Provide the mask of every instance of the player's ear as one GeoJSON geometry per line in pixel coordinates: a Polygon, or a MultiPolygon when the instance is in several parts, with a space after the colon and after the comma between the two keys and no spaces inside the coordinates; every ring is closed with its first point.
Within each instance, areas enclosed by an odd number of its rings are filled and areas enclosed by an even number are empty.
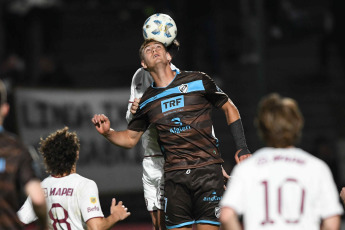
{"type": "Polygon", "coordinates": [[[7,115],[9,112],[10,107],[8,103],[3,103],[0,108],[0,114],[1,112],[0,116],[3,117],[7,116],[7,115]]]}
{"type": "Polygon", "coordinates": [[[169,62],[170,63],[172,59],[172,57],[168,51],[166,54],[167,59],[169,62]]]}
{"type": "Polygon", "coordinates": [[[141,62],[141,64],[144,69],[147,69],[147,66],[145,62],[144,61],[143,59],[141,62]]]}

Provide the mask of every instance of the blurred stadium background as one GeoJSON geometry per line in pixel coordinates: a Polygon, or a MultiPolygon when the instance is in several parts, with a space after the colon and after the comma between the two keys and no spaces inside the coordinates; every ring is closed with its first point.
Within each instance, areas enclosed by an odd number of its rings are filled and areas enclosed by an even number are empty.
{"type": "MultiPolygon", "coordinates": [[[[8,85],[12,107],[11,116],[7,118],[5,127],[21,136],[35,154],[40,137],[66,125],[77,132],[81,140],[82,149],[78,170],[80,174],[95,180],[99,186],[103,211],[108,216],[111,196],[123,201],[133,214],[122,224],[127,224],[127,229],[150,229],[150,218],[144,203],[141,180],[141,166],[142,150],[139,146],[132,150],[122,150],[111,145],[95,132],[90,120],[94,113],[107,113],[111,119],[114,128],[122,129],[126,127],[125,114],[132,76],[139,66],[138,50],[143,40],[141,29],[146,18],[154,13],[160,12],[169,14],[176,22],[178,29],[177,39],[181,42],[180,50],[172,62],[183,70],[197,70],[208,73],[231,98],[240,111],[249,148],[253,151],[262,146],[255,129],[254,122],[257,104],[261,96],[271,92],[276,92],[296,99],[301,106],[306,122],[300,147],[323,159],[330,165],[339,189],[345,185],[345,38],[341,30],[345,29],[345,3],[341,0],[317,0],[313,1],[299,0],[267,0],[207,1],[203,3],[193,0],[184,1],[170,0],[159,1],[119,0],[13,0],[0,2],[0,77],[8,85]]],[[[235,163],[233,157],[235,150],[231,143],[229,131],[225,128],[223,115],[217,111],[214,113],[216,134],[219,139],[226,170],[230,172],[235,163]]],[[[44,178],[45,172],[38,167],[38,172],[44,178]]]]}

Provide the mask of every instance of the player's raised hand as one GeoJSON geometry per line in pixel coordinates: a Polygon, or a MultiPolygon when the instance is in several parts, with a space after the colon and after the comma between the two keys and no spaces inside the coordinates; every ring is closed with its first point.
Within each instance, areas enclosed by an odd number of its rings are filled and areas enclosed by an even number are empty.
{"type": "Polygon", "coordinates": [[[95,125],[96,129],[99,133],[103,135],[107,135],[109,133],[110,129],[110,122],[108,118],[108,117],[103,114],[95,114],[93,118],[92,119],[93,124],[95,125]]]}
{"type": "Polygon", "coordinates": [[[241,149],[239,149],[235,154],[235,160],[237,164],[241,163],[243,161],[248,158],[252,156],[253,155],[249,153],[247,154],[243,154],[239,153],[243,150],[241,149]]]}
{"type": "Polygon", "coordinates": [[[131,106],[130,111],[133,115],[134,115],[139,107],[139,105],[140,99],[136,98],[135,98],[131,106]]]}
{"type": "Polygon", "coordinates": [[[111,216],[112,215],[120,220],[123,220],[127,218],[131,213],[127,211],[129,210],[123,205],[122,201],[119,201],[117,205],[116,204],[116,199],[114,198],[113,197],[110,209],[111,216]]]}

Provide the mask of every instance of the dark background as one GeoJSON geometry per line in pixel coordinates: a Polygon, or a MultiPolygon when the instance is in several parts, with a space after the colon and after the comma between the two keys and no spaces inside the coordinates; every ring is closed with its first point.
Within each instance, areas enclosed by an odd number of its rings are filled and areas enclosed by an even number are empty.
{"type": "MultiPolygon", "coordinates": [[[[128,88],[128,96],[132,76],[140,65],[138,50],[143,40],[141,28],[146,18],[157,12],[169,14],[176,22],[178,29],[177,39],[181,42],[180,50],[172,62],[183,70],[197,70],[208,73],[231,98],[240,111],[249,149],[254,151],[262,146],[254,125],[257,103],[263,95],[273,92],[296,99],[300,106],[305,119],[304,135],[299,146],[324,160],[330,165],[339,189],[345,185],[342,159],[344,150],[339,147],[345,136],[345,91],[345,72],[344,21],[345,4],[343,0],[265,0],[207,1],[202,3],[194,0],[163,0],[159,1],[111,0],[81,0],[61,1],[56,5],[31,7],[26,12],[11,9],[11,1],[3,0],[1,4],[0,23],[0,76],[8,86],[11,100],[11,94],[16,87],[92,88],[128,88]]],[[[215,111],[214,115],[216,135],[220,140],[222,154],[225,161],[224,167],[230,172],[235,163],[233,157],[235,151],[229,130],[225,125],[225,119],[222,113],[215,111]]],[[[149,222],[150,218],[146,210],[142,193],[129,193],[115,195],[119,201],[123,199],[133,214],[125,222],[149,222]]],[[[107,216],[111,194],[101,194],[103,210],[107,216]]],[[[17,129],[12,110],[12,116],[7,119],[6,128],[16,133],[17,129]]]]}

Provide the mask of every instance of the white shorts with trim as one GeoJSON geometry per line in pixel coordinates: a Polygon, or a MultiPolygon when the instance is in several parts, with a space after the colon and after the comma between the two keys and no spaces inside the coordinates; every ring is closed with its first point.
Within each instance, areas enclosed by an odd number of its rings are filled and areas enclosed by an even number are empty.
{"type": "Polygon", "coordinates": [[[164,210],[163,204],[164,188],[164,156],[155,156],[153,157],[144,157],[142,164],[143,164],[143,174],[142,178],[143,184],[144,196],[148,212],[149,211],[153,211],[159,209],[164,210]]]}

